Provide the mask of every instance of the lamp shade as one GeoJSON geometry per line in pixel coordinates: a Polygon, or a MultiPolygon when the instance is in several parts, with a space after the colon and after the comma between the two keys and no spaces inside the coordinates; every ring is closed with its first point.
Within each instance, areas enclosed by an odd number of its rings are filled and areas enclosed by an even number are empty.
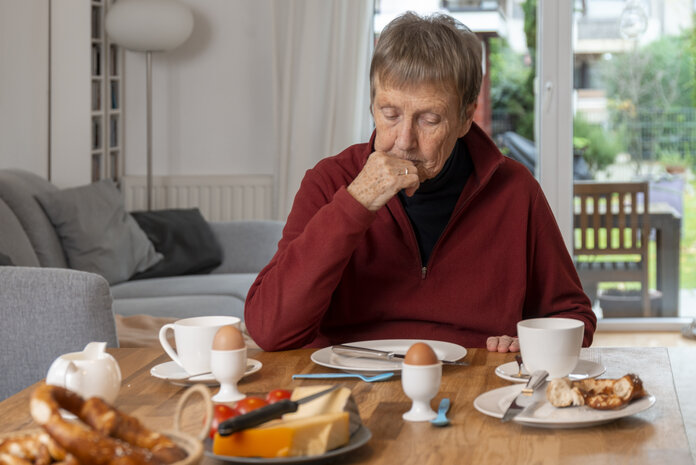
{"type": "Polygon", "coordinates": [[[152,51],[165,51],[173,49],[182,44],[191,34],[193,27],[193,14],[189,8],[175,0],[119,0],[109,8],[105,21],[106,31],[112,41],[126,49],[143,52],[152,51]]]}

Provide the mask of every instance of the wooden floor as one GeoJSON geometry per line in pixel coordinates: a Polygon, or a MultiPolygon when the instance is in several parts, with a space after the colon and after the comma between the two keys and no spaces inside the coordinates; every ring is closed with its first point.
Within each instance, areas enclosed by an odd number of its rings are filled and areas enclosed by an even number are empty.
{"type": "Polygon", "coordinates": [[[594,334],[593,347],[696,347],[696,339],[688,339],[682,336],[680,332],[615,332],[599,331],[594,334]]]}

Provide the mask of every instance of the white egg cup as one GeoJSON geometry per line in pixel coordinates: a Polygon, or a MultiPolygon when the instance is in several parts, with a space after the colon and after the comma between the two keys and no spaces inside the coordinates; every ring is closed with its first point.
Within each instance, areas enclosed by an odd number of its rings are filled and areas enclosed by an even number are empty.
{"type": "Polygon", "coordinates": [[[243,349],[229,350],[211,350],[211,371],[220,384],[220,389],[217,394],[212,397],[213,402],[234,402],[242,399],[247,396],[238,390],[237,383],[245,375],[247,364],[247,350],[245,346],[243,349]]]}
{"type": "Polygon", "coordinates": [[[407,412],[403,414],[403,419],[407,421],[417,422],[428,421],[435,418],[438,415],[432,409],[429,402],[436,396],[439,391],[442,373],[442,362],[436,364],[428,365],[412,365],[403,363],[401,377],[404,393],[413,401],[411,409],[407,412]]]}

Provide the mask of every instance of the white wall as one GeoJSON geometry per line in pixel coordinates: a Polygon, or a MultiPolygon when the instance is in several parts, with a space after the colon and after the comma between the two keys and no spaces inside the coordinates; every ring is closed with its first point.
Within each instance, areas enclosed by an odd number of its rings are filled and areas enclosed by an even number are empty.
{"type": "Polygon", "coordinates": [[[91,13],[90,0],[61,0],[52,2],[51,15],[51,181],[61,188],[87,184],[91,181],[91,77],[90,71],[91,61],[91,13]]]}
{"type": "MultiPolygon", "coordinates": [[[[194,14],[193,35],[179,48],[170,52],[153,54],[153,171],[155,175],[258,174],[273,174],[276,168],[272,84],[272,53],[270,27],[270,0],[180,0],[190,6],[194,14]]],[[[127,51],[125,55],[125,175],[141,175],[145,173],[145,54],[127,51]]]]}
{"type": "Polygon", "coordinates": [[[0,0],[0,168],[19,168],[31,171],[47,177],[48,169],[48,4],[45,0],[0,0]]]}

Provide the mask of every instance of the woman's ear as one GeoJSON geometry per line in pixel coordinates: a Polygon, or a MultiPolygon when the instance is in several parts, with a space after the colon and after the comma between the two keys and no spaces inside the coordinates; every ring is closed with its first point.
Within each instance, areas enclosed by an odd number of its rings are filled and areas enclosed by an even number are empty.
{"type": "Polygon", "coordinates": [[[469,131],[473,122],[474,115],[478,104],[479,103],[475,102],[470,104],[466,107],[464,119],[462,122],[459,133],[458,134],[458,138],[464,137],[469,131]]]}

